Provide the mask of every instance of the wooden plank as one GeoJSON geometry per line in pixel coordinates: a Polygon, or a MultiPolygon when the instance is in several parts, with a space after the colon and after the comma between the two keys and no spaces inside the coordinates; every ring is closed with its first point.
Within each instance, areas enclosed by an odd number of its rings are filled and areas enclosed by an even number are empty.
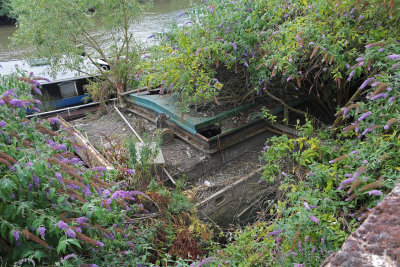
{"type": "Polygon", "coordinates": [[[263,170],[263,166],[248,175],[240,179],[232,184],[225,187],[199,203],[196,206],[198,210],[201,210],[207,214],[212,213],[220,209],[225,206],[233,204],[232,202],[238,201],[238,197],[242,195],[244,191],[248,191],[255,192],[259,189],[259,185],[254,181],[260,179],[263,170]]]}
{"type": "Polygon", "coordinates": [[[93,166],[102,166],[110,170],[110,169],[114,169],[112,165],[101,155],[99,151],[98,151],[94,147],[77,129],[72,126],[60,116],[57,116],[60,122],[60,126],[61,124],[65,129],[69,129],[70,132],[74,140],[77,144],[86,148],[84,151],[80,150],[77,150],[76,153],[82,160],[86,162],[90,162],[93,166]]]}

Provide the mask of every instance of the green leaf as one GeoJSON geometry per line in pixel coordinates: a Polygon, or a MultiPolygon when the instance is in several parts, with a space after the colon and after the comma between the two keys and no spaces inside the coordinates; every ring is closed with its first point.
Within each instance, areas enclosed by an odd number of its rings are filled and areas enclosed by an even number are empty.
{"type": "Polygon", "coordinates": [[[52,199],[53,198],[56,191],[56,190],[54,187],[50,189],[50,199],[52,199]]]}
{"type": "Polygon", "coordinates": [[[79,240],[73,239],[67,239],[71,242],[70,243],[75,245],[80,248],[81,248],[81,246],[79,242],[77,241],[79,240]]]}
{"type": "Polygon", "coordinates": [[[67,244],[67,241],[66,236],[63,236],[60,240],[58,245],[57,248],[57,253],[60,253],[60,251],[64,253],[65,253],[67,244]]]}
{"type": "Polygon", "coordinates": [[[4,238],[6,238],[6,234],[7,230],[9,227],[9,223],[7,221],[3,221],[1,227],[1,236],[4,238]]]}

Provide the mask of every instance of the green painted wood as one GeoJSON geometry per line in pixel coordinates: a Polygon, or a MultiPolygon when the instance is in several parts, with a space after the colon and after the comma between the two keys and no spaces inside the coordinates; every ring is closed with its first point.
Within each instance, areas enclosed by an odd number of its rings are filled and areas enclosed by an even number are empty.
{"type": "Polygon", "coordinates": [[[211,117],[206,117],[196,112],[184,113],[182,120],[181,117],[181,112],[179,109],[177,104],[180,100],[174,95],[163,95],[155,94],[153,95],[143,92],[139,93],[130,94],[127,98],[128,103],[129,102],[156,112],[159,114],[164,113],[170,118],[168,119],[172,121],[178,126],[195,135],[198,130],[209,126],[214,125],[223,120],[247,109],[257,104],[249,104],[243,105],[221,113],[215,116],[211,117]]]}

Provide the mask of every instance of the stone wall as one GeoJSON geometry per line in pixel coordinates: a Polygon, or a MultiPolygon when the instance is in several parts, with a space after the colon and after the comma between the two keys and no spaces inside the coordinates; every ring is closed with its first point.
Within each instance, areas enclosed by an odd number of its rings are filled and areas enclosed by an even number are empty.
{"type": "Polygon", "coordinates": [[[345,267],[358,267],[395,266],[400,267],[400,182],[394,188],[391,193],[384,198],[384,200],[371,210],[369,216],[363,223],[345,242],[340,250],[326,259],[322,266],[327,267],[332,267],[336,266],[345,267]]]}

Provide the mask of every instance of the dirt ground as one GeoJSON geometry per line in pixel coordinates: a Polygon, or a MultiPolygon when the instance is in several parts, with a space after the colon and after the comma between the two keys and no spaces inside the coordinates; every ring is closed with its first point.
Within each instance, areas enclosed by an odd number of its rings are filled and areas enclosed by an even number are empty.
{"type": "MultiPolygon", "coordinates": [[[[70,122],[100,151],[108,144],[107,137],[115,141],[113,142],[124,142],[129,138],[134,137],[133,133],[112,106],[106,106],[102,112],[87,114],[85,118],[80,119],[70,122]]],[[[191,188],[196,187],[207,187],[214,190],[221,187],[246,174],[260,166],[260,162],[259,158],[262,154],[262,150],[263,146],[251,148],[247,152],[241,156],[221,166],[214,170],[207,170],[199,177],[195,181],[187,186],[191,188]]],[[[181,178],[185,174],[189,175],[192,170],[202,164],[207,158],[206,154],[198,150],[191,145],[175,136],[172,142],[162,145],[161,148],[165,161],[165,166],[172,176],[177,179],[181,178]]],[[[156,124],[128,111],[121,111],[125,117],[142,138],[151,140],[155,138],[156,124]]]]}

